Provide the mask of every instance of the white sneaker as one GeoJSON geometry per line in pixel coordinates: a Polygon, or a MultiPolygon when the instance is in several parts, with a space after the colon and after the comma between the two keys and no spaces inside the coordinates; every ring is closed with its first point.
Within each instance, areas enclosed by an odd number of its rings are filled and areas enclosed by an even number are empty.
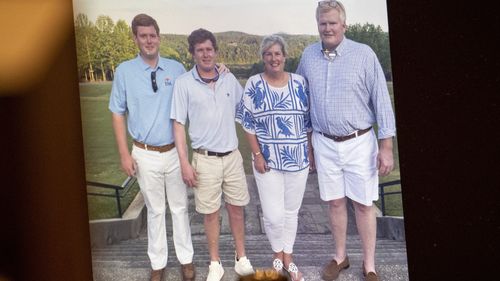
{"type": "Polygon", "coordinates": [[[241,276],[245,276],[247,275],[254,274],[254,270],[253,267],[247,257],[245,256],[238,259],[237,258],[235,254],[235,264],[234,269],[237,274],[241,276]]]}
{"type": "Polygon", "coordinates": [[[209,266],[209,270],[208,275],[206,280],[209,281],[220,281],[222,278],[224,274],[224,270],[220,262],[221,261],[211,261],[211,262],[209,266]]]}

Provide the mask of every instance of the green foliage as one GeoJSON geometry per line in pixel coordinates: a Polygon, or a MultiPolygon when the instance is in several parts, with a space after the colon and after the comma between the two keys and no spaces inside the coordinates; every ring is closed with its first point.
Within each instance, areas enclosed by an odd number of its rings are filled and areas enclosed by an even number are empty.
{"type": "Polygon", "coordinates": [[[160,54],[163,56],[168,57],[169,54],[175,54],[175,57],[170,57],[177,60],[184,65],[186,69],[192,68],[193,64],[192,58],[188,50],[187,35],[178,35],[168,34],[166,35],[161,35],[160,50],[160,54]],[[167,51],[166,55],[163,51],[167,51]]]}
{"type": "Polygon", "coordinates": [[[387,80],[392,80],[392,73],[390,55],[390,49],[389,42],[388,33],[383,31],[380,26],[376,26],[372,24],[367,23],[363,25],[357,24],[348,26],[346,33],[346,37],[355,41],[369,45],[377,55],[387,80]]]}
{"type": "Polygon", "coordinates": [[[89,21],[87,16],[83,14],[78,14],[75,21],[75,34],[76,40],[77,62],[80,77],[84,77],[86,81],[94,81],[93,65],[95,62],[96,56],[95,51],[97,48],[95,44],[96,43],[95,36],[97,35],[94,31],[95,28],[92,22],[89,21]]]}
{"type": "MultiPolygon", "coordinates": [[[[119,19],[115,24],[109,16],[102,15],[98,17],[95,24],[88,20],[87,16],[83,14],[78,14],[75,20],[75,28],[79,74],[81,81],[112,80],[115,68],[118,64],[137,55],[137,49],[133,41],[131,30],[125,21],[119,19]]],[[[227,32],[214,33],[218,43],[218,61],[230,66],[237,66],[238,70],[236,76],[242,79],[263,71],[259,49],[263,36],[253,35],[235,31],[227,32]]],[[[349,26],[346,32],[346,37],[370,46],[378,56],[387,79],[392,79],[388,33],[382,31],[381,27],[367,23],[363,25],[357,24],[349,26]]],[[[187,35],[161,34],[160,52],[162,56],[174,59],[182,63],[187,70],[193,67],[192,57],[188,50],[187,35]]],[[[293,35],[280,33],[287,43],[288,47],[288,53],[285,71],[295,72],[303,50],[308,45],[319,40],[318,35],[293,35]]]]}
{"type": "Polygon", "coordinates": [[[109,16],[102,15],[98,17],[95,24],[91,22],[85,14],[78,14],[75,20],[75,29],[77,60],[80,80],[85,82],[104,81],[108,81],[113,79],[115,69],[118,64],[123,61],[134,57],[137,51],[132,38],[130,27],[122,20],[117,21],[116,25],[109,16]]]}
{"type": "Polygon", "coordinates": [[[133,41],[131,28],[127,24],[124,20],[119,20],[114,27],[113,31],[111,35],[112,41],[112,54],[110,58],[110,62],[112,74],[114,74],[115,68],[118,64],[125,60],[129,60],[136,56],[136,47],[133,41]]]}

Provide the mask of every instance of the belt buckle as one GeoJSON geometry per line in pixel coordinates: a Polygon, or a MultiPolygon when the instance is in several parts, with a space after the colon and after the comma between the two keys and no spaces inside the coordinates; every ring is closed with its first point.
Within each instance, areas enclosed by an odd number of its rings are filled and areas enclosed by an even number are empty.
{"type": "Polygon", "coordinates": [[[204,149],[199,148],[194,151],[196,152],[203,155],[208,156],[208,151],[204,149]]]}
{"type": "Polygon", "coordinates": [[[144,143],[144,149],[148,151],[148,145],[144,143]]]}

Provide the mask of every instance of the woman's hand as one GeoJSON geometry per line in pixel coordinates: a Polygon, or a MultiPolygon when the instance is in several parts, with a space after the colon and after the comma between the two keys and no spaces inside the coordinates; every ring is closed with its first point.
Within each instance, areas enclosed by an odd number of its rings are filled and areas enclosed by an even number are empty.
{"type": "Polygon", "coordinates": [[[261,153],[258,155],[254,156],[254,166],[256,170],[260,173],[264,173],[268,171],[269,171],[269,169],[265,160],[261,153]]]}

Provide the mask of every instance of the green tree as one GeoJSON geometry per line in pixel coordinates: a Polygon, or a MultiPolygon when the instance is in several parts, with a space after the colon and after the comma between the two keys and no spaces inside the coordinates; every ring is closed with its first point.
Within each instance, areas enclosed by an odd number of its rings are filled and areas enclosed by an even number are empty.
{"type": "Polygon", "coordinates": [[[75,37],[76,41],[77,61],[78,68],[80,80],[82,78],[86,81],[95,81],[94,70],[93,65],[96,59],[96,52],[95,27],[85,14],[78,14],[75,20],[75,37]]]}
{"type": "Polygon", "coordinates": [[[101,15],[97,19],[95,24],[97,31],[97,47],[98,47],[96,51],[97,55],[97,59],[100,67],[101,73],[101,80],[106,82],[106,71],[111,69],[111,60],[114,55],[113,36],[114,22],[109,16],[101,15]]]}
{"type": "Polygon", "coordinates": [[[112,41],[111,43],[112,47],[110,51],[109,64],[111,68],[111,79],[113,79],[116,65],[126,60],[132,59],[136,54],[136,48],[134,42],[132,38],[132,34],[131,29],[124,20],[118,20],[115,25],[113,29],[112,36],[112,41]]]}
{"type": "Polygon", "coordinates": [[[182,60],[180,54],[174,49],[164,44],[161,44],[160,47],[160,55],[163,57],[173,59],[180,62],[182,60]]]}

